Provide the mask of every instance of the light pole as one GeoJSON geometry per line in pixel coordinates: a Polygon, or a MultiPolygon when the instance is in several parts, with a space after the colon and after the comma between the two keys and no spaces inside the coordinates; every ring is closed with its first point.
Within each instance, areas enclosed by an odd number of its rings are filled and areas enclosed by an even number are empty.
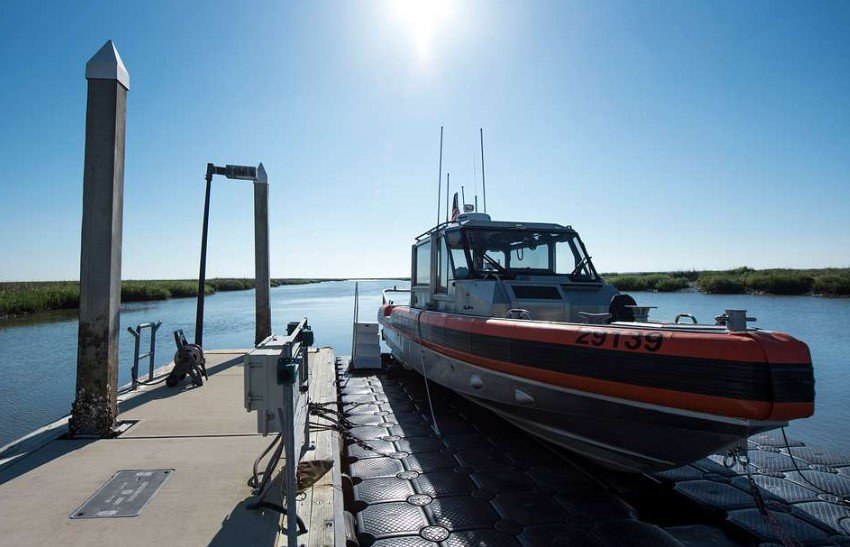
{"type": "Polygon", "coordinates": [[[213,175],[223,175],[228,179],[257,181],[257,168],[250,166],[227,165],[223,167],[208,163],[206,170],[206,185],[200,259],[196,316],[195,339],[195,345],[203,347],[203,329],[205,286],[205,277],[208,231],[211,184],[213,175]]]}

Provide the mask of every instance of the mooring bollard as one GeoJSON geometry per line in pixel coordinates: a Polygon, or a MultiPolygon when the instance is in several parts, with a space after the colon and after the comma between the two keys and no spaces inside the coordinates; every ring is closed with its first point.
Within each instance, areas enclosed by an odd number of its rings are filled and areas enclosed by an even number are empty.
{"type": "Polygon", "coordinates": [[[126,109],[126,95],[129,88],[129,76],[113,43],[110,39],[85,65],[88,84],[83,191],[83,206],[81,240],[80,293],[76,394],[69,423],[70,435],[112,437],[117,415],[118,345],[120,324],[123,188],[126,109]]]}
{"type": "Polygon", "coordinates": [[[268,225],[268,194],[269,190],[267,174],[261,162],[257,169],[256,177],[254,181],[255,243],[255,305],[256,309],[255,346],[271,335],[270,286],[269,246],[268,225]]]}

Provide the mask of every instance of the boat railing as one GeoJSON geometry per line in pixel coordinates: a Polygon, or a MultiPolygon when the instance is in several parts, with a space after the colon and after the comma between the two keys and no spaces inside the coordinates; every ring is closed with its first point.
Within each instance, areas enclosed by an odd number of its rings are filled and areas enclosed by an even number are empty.
{"type": "Polygon", "coordinates": [[[156,338],[157,332],[163,322],[161,320],[155,323],[152,322],[139,324],[135,328],[127,327],[127,331],[134,337],[134,350],[133,365],[131,370],[132,384],[132,389],[136,390],[139,384],[138,378],[139,361],[143,359],[148,359],[148,381],[152,381],[154,377],[156,338]],[[141,334],[144,329],[150,329],[150,340],[149,351],[140,355],[141,334]]]}
{"type": "Polygon", "coordinates": [[[395,286],[393,288],[383,289],[382,292],[382,304],[386,305],[387,304],[393,304],[393,301],[386,297],[388,293],[406,293],[411,294],[413,290],[409,289],[400,289],[395,286]]]}

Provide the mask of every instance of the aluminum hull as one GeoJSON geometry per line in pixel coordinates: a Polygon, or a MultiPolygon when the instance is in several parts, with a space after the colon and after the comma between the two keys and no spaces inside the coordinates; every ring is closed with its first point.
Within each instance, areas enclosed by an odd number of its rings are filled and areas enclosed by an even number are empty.
{"type": "Polygon", "coordinates": [[[435,382],[494,412],[511,423],[537,437],[575,452],[609,468],[631,472],[652,472],[678,467],[745,442],[748,436],[782,426],[785,422],[738,419],[637,402],[550,385],[481,367],[432,350],[390,328],[384,328],[384,337],[396,359],[435,382]]]}

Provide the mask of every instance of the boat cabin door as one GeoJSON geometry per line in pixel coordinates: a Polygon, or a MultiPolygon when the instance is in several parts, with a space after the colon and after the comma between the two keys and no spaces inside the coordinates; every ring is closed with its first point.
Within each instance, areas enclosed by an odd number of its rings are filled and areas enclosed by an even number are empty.
{"type": "Polygon", "coordinates": [[[452,254],[447,247],[444,235],[440,233],[433,233],[413,246],[411,286],[412,293],[411,306],[416,308],[446,311],[454,311],[454,299],[455,289],[454,285],[455,273],[453,265],[452,254]]]}

